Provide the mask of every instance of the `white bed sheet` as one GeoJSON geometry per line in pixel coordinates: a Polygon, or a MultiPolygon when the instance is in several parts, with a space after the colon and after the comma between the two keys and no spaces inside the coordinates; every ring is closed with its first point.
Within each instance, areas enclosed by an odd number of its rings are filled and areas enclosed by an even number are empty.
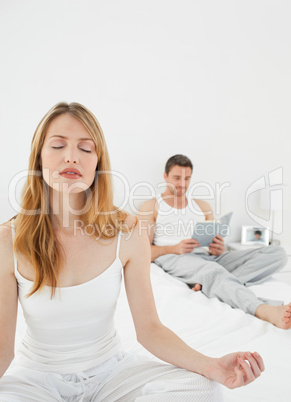
{"type": "MultiPolygon", "coordinates": [[[[154,295],[159,316],[163,324],[167,326],[172,330],[189,345],[200,352],[212,357],[216,357],[236,351],[257,351],[263,356],[266,368],[265,372],[254,382],[245,387],[233,390],[222,387],[226,402],[291,402],[291,330],[282,330],[270,324],[245,313],[238,309],[233,309],[228,305],[219,301],[215,298],[209,299],[200,292],[193,292],[188,286],[177,279],[169,275],[152,262],[151,267],[151,277],[154,295]]],[[[116,324],[126,350],[137,351],[150,355],[136,340],[133,324],[123,286],[117,307],[116,318],[116,324]]],[[[275,274],[272,278],[262,284],[250,287],[258,296],[282,300],[286,303],[291,302],[291,286],[278,281],[275,274]]]]}
{"type": "MultiPolygon", "coordinates": [[[[291,330],[281,330],[268,323],[251,316],[220,302],[216,298],[209,299],[200,292],[194,292],[185,284],[165,272],[152,262],[151,267],[151,277],[154,295],[159,316],[163,324],[167,326],[183,339],[186,343],[200,352],[212,357],[216,357],[236,351],[257,351],[263,356],[266,368],[265,372],[254,382],[246,387],[232,390],[222,387],[226,402],[291,402],[291,330]]],[[[123,287],[118,301],[115,318],[117,329],[121,337],[124,349],[128,351],[134,351],[146,354],[155,360],[159,360],[142,347],[136,340],[134,327],[126,297],[124,286],[123,287]]],[[[272,278],[262,284],[250,287],[258,296],[282,300],[286,303],[291,302],[291,286],[278,281],[275,274],[272,278]]],[[[25,329],[22,312],[20,307],[18,317],[16,337],[16,349],[25,329]]]]}

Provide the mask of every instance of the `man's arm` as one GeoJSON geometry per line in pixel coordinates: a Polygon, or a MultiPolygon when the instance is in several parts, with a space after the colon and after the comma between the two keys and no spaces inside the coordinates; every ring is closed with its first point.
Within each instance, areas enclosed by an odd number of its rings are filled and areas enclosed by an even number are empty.
{"type": "Polygon", "coordinates": [[[147,235],[148,235],[151,248],[151,263],[157,258],[162,255],[171,254],[175,254],[175,246],[154,246],[153,242],[155,231],[157,213],[156,208],[156,197],[143,203],[141,207],[137,216],[141,224],[142,231],[147,231],[147,235]]]}
{"type": "Polygon", "coordinates": [[[141,224],[142,230],[147,231],[151,248],[151,262],[155,262],[155,259],[163,255],[170,254],[183,254],[192,252],[194,247],[198,247],[201,245],[194,239],[187,239],[183,240],[176,245],[166,246],[157,246],[153,244],[156,222],[158,205],[155,198],[147,201],[141,207],[137,216],[141,224]]]}
{"type": "Polygon", "coordinates": [[[206,201],[198,199],[193,199],[199,207],[203,213],[205,217],[205,220],[210,220],[211,222],[214,218],[213,212],[211,207],[209,203],[206,201]]]}

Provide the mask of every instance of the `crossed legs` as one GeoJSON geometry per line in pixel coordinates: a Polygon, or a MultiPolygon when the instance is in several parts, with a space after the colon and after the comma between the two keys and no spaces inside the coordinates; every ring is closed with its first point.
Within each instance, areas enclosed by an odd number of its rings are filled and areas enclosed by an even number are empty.
{"type": "Polygon", "coordinates": [[[207,297],[215,297],[235,308],[239,308],[247,313],[254,315],[259,318],[269,322],[281,328],[286,329],[291,328],[291,303],[282,307],[282,302],[270,300],[261,300],[247,287],[253,284],[261,282],[274,273],[283,268],[287,261],[287,257],[283,248],[274,246],[270,246],[257,249],[251,249],[244,251],[240,251],[226,252],[217,257],[210,255],[189,253],[181,255],[177,255],[171,254],[159,257],[155,262],[170,274],[180,279],[189,285],[194,290],[201,290],[207,297]]]}

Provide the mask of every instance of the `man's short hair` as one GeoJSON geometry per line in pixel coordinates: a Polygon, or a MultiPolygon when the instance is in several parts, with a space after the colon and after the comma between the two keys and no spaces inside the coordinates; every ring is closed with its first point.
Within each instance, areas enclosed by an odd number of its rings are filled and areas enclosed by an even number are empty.
{"type": "Polygon", "coordinates": [[[168,176],[168,174],[172,167],[176,165],[184,167],[190,167],[193,172],[193,166],[191,160],[187,157],[183,155],[179,154],[178,154],[169,158],[165,166],[165,172],[168,176]]]}
{"type": "Polygon", "coordinates": [[[262,232],[260,230],[256,230],[254,234],[257,235],[262,235],[262,232]]]}

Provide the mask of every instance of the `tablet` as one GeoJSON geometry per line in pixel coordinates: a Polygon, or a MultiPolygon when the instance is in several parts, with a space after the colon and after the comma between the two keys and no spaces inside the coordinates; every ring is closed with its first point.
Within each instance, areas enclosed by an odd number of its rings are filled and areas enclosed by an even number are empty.
{"type": "Polygon", "coordinates": [[[219,220],[199,222],[195,224],[194,230],[192,236],[192,238],[197,240],[201,246],[209,246],[209,243],[211,243],[216,235],[220,235],[222,237],[226,237],[229,233],[229,225],[233,212],[231,212],[218,219],[219,220]]]}

